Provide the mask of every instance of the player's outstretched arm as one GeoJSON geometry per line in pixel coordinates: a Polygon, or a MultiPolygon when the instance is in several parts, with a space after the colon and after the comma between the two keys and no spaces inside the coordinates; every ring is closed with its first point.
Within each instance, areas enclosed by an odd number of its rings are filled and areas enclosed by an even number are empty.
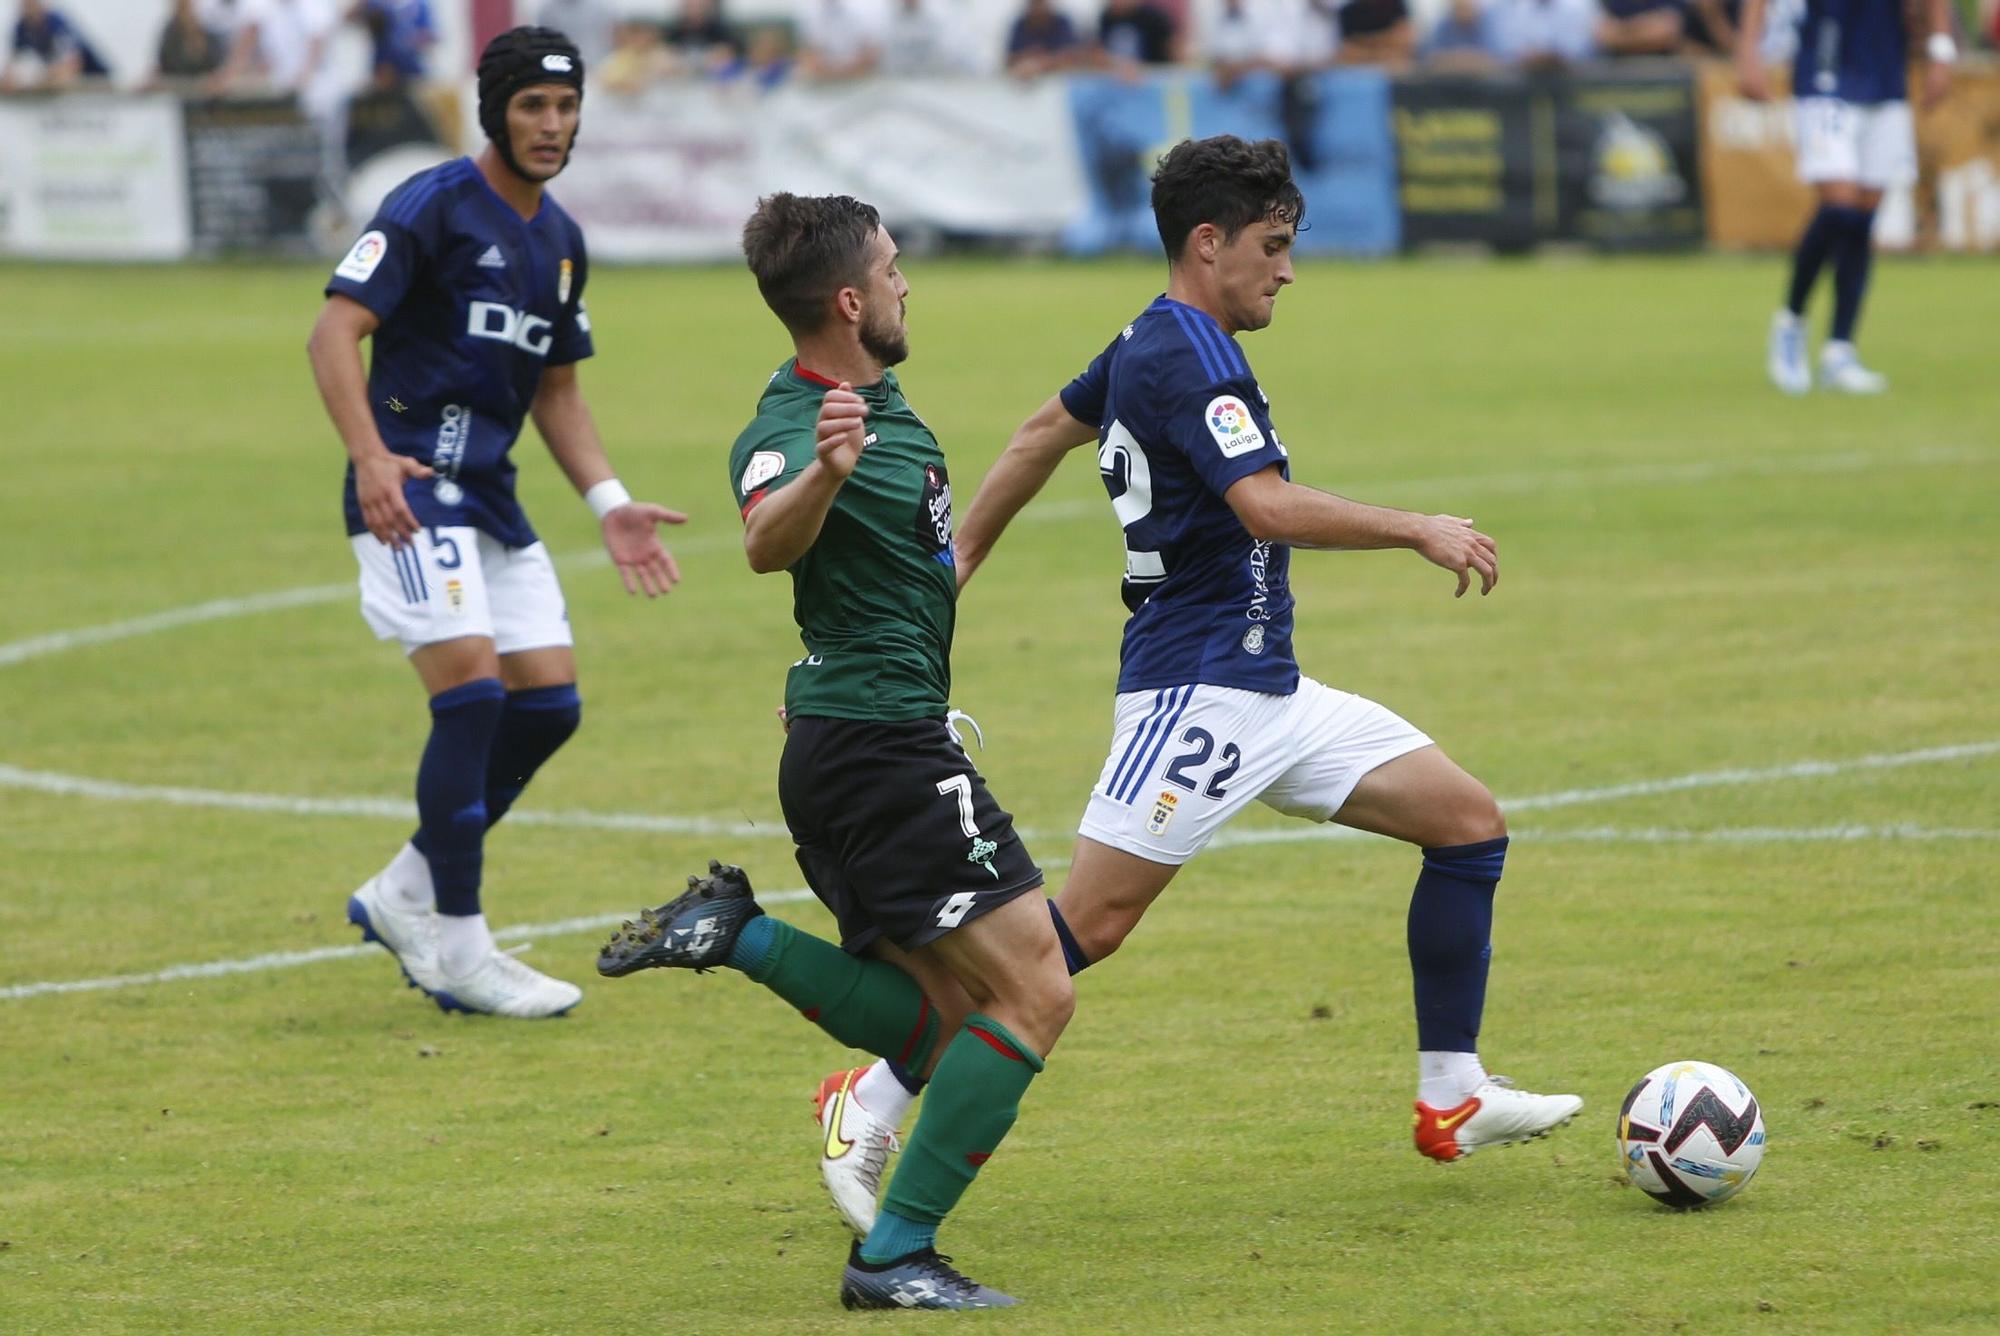
{"type": "Polygon", "coordinates": [[[1361,503],[1287,481],[1275,464],[1231,485],[1224,498],[1253,537],[1299,547],[1335,550],[1375,550],[1406,547],[1459,577],[1455,597],[1465,594],[1475,571],[1480,579],[1482,595],[1489,593],[1499,579],[1497,547],[1493,539],[1477,530],[1468,518],[1445,515],[1427,515],[1361,503]]]}
{"type": "Polygon", "coordinates": [[[433,470],[419,461],[391,453],[381,437],[368,402],[367,380],[358,345],[379,327],[379,319],[364,305],[342,295],[329,296],[308,339],[308,355],[322,400],[355,468],[358,504],[370,533],[378,540],[399,549],[421,529],[404,496],[403,487],[407,480],[433,477],[433,470]]]}
{"type": "Polygon", "coordinates": [[[580,386],[574,363],[545,368],[529,412],[557,464],[599,517],[604,544],[629,594],[643,592],[650,598],[669,592],[680,578],[677,562],[659,540],[656,525],[685,523],[686,515],[651,503],[632,500],[612,470],[580,386]]]}
{"type": "Polygon", "coordinates": [[[865,447],[866,402],[845,381],[825,394],[815,427],[815,458],[790,483],[766,495],[745,514],[745,552],[752,570],[760,574],[786,569],[803,556],[817,538],[839,490],[855,468],[865,447]]]}
{"type": "Polygon", "coordinates": [[[958,584],[962,590],[1016,514],[1043,488],[1065,455],[1077,446],[1097,439],[1098,429],[1071,416],[1059,395],[1052,397],[1018,428],[982,482],[957,529],[954,544],[958,584]]]}

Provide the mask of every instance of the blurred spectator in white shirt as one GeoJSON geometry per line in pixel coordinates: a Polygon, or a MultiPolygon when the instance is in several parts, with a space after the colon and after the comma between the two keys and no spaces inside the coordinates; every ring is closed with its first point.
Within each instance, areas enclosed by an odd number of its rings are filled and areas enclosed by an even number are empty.
{"type": "Polygon", "coordinates": [[[238,24],[227,63],[210,81],[215,91],[234,92],[259,89],[296,94],[304,111],[318,119],[331,114],[343,99],[340,77],[327,56],[341,17],[329,0],[243,0],[239,7],[238,24]]]}
{"type": "Polygon", "coordinates": [[[587,78],[591,66],[605,59],[614,47],[617,17],[605,0],[541,0],[534,13],[534,23],[562,32],[577,48],[585,62],[587,78]]]}
{"type": "Polygon", "coordinates": [[[804,0],[798,17],[799,53],[796,69],[807,79],[834,80],[866,77],[878,69],[888,37],[891,17],[886,5],[876,0],[804,0]]]}
{"type": "Polygon", "coordinates": [[[883,72],[896,75],[936,75],[969,73],[975,66],[959,35],[962,27],[939,13],[938,0],[896,0],[885,37],[881,67],[883,72]]]}

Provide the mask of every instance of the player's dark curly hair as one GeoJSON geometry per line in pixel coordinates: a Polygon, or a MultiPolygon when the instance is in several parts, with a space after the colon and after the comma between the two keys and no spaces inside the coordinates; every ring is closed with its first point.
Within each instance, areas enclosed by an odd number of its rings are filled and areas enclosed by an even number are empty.
{"type": "Polygon", "coordinates": [[[881,225],[878,210],[849,196],[802,197],[782,192],[763,197],[742,231],[742,249],[767,304],[793,334],[810,334],[821,328],[830,316],[829,301],[841,288],[865,283],[870,242],[881,225]]]}
{"type": "Polygon", "coordinates": [[[1163,158],[1152,178],[1151,201],[1158,230],[1170,262],[1179,261],[1191,233],[1202,223],[1211,223],[1230,240],[1251,224],[1267,221],[1296,224],[1303,231],[1306,206],[1302,194],[1292,179],[1288,150],[1280,140],[1267,139],[1251,143],[1230,134],[1180,142],[1163,158]]]}

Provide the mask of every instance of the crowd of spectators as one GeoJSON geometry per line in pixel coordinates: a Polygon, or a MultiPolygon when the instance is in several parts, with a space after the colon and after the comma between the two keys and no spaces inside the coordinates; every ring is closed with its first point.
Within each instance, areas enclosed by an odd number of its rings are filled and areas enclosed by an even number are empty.
{"type": "MultiPolygon", "coordinates": [[[[1153,65],[1207,65],[1225,85],[1259,69],[1292,75],[1343,64],[1456,72],[1556,68],[1580,62],[1635,56],[1729,54],[1742,0],[1419,0],[1423,23],[1404,0],[1023,0],[997,52],[966,23],[959,0],[794,0],[786,18],[732,22],[719,0],[523,0],[516,13],[569,34],[608,90],[630,93],[662,80],[835,81],[885,75],[956,75],[1001,68],[1024,81],[1063,71],[1100,70],[1132,77],[1153,65]]],[[[170,0],[146,86],[179,84],[208,92],[290,90],[312,105],[360,90],[333,87],[328,50],[343,24],[357,25],[369,41],[367,85],[387,91],[424,80],[437,32],[428,0],[170,0]]],[[[114,72],[58,0],[21,0],[0,78],[0,90],[67,87],[108,80],[114,72]]],[[[1964,0],[1977,18],[1968,45],[2000,39],[2000,0],[1964,0]]]]}

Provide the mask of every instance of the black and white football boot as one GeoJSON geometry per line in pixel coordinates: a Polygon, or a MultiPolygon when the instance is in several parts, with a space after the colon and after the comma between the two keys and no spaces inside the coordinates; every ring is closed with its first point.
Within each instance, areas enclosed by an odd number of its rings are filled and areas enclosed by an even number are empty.
{"type": "Polygon", "coordinates": [[[905,1309],[964,1310],[1010,1306],[1019,1302],[1011,1296],[974,1281],[952,1268],[951,1259],[928,1247],[882,1264],[868,1263],[861,1258],[859,1242],[854,1243],[841,1282],[840,1298],[845,1309],[905,1309]]]}
{"type": "Polygon", "coordinates": [[[660,908],[644,910],[637,921],[627,921],[598,953],[597,970],[606,977],[620,977],[647,968],[690,968],[702,973],[725,963],[743,925],[765,912],[755,902],[748,878],[740,868],[711,860],[707,877],[689,876],[686,892],[660,908]]]}

